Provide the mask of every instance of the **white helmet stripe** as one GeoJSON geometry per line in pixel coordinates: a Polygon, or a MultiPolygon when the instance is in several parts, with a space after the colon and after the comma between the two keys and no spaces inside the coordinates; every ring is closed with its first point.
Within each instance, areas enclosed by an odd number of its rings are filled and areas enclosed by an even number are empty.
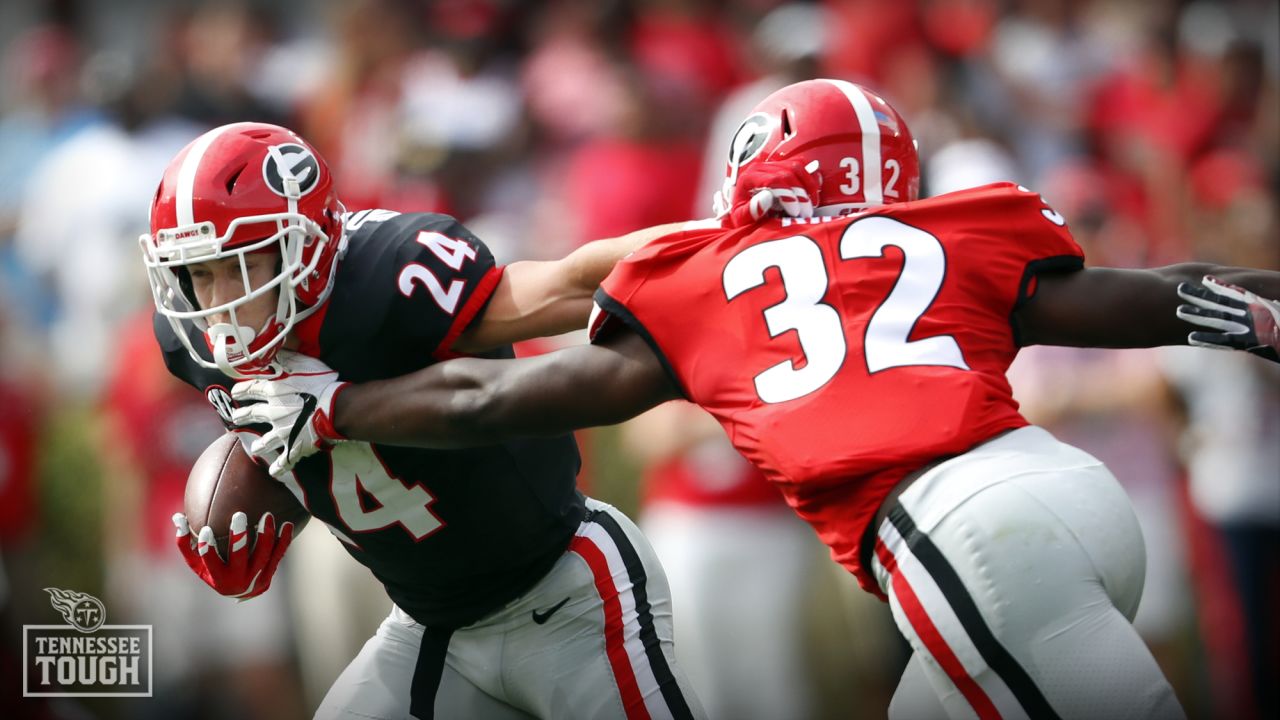
{"type": "Polygon", "coordinates": [[[214,141],[224,132],[237,126],[238,124],[220,126],[198,137],[184,159],[178,174],[175,203],[176,217],[176,227],[182,227],[194,223],[193,197],[195,178],[200,164],[205,154],[214,141]]]}
{"type": "Polygon", "coordinates": [[[874,110],[862,90],[852,83],[841,80],[828,80],[844,93],[853,107],[858,119],[862,136],[862,165],[864,202],[868,205],[883,205],[882,171],[880,129],[874,110]]]}

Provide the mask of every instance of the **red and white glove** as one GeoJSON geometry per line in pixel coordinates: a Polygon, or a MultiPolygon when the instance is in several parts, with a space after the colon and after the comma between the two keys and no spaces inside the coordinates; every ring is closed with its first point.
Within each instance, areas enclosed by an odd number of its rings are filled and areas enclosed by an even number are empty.
{"type": "Polygon", "coordinates": [[[176,544],[184,559],[192,571],[219,594],[244,600],[260,595],[268,590],[273,575],[293,537],[293,523],[287,522],[280,526],[278,535],[274,516],[265,512],[259,521],[255,541],[250,551],[247,535],[247,516],[241,511],[232,515],[228,545],[228,558],[224,561],[217,552],[213,529],[208,526],[202,528],[197,537],[193,535],[185,514],[176,512],[172,518],[176,528],[176,544]]]}
{"type": "Polygon", "coordinates": [[[335,443],[345,439],[334,427],[332,420],[334,402],[338,394],[349,383],[339,380],[336,372],[317,359],[295,353],[280,352],[278,359],[284,371],[275,378],[261,378],[239,382],[232,389],[231,395],[241,406],[231,412],[232,423],[240,427],[263,424],[271,427],[247,448],[249,454],[269,464],[270,475],[279,478],[286,474],[302,459],[330,447],[335,443]]]}
{"type": "Polygon", "coordinates": [[[741,168],[734,187],[731,205],[722,217],[723,227],[740,227],[753,224],[766,217],[781,217],[804,218],[812,217],[819,198],[821,179],[819,173],[807,171],[799,160],[764,161],[758,160],[741,168]]]}

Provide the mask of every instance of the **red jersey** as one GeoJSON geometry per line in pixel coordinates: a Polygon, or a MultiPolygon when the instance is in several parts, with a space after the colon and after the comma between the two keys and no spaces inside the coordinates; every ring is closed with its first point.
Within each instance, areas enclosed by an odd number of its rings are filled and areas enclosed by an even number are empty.
{"type": "Polygon", "coordinates": [[[659,239],[620,262],[596,295],[601,309],[647,337],[686,396],[718,418],[735,447],[777,485],[796,512],[815,527],[838,561],[855,573],[866,588],[876,587],[857,559],[860,537],[889,491],[906,474],[934,460],[966,451],[1000,432],[1026,425],[1004,374],[1020,347],[1010,320],[1013,310],[1033,292],[1036,272],[1080,269],[1084,256],[1060,217],[1035,194],[1006,182],[918,201],[884,206],[846,217],[770,221],[739,229],[688,230],[659,239]]]}

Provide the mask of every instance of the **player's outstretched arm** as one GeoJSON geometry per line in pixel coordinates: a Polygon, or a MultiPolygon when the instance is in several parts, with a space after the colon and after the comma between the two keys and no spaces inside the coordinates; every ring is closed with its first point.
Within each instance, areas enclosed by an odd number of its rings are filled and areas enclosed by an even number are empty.
{"type": "Polygon", "coordinates": [[[347,386],[335,402],[333,419],[336,430],[348,439],[387,444],[432,447],[457,447],[489,444],[513,437],[554,435],[580,428],[618,423],[681,394],[655,354],[636,333],[621,330],[598,344],[577,346],[527,359],[506,360],[460,359],[444,362],[402,377],[347,386]]]}
{"type": "Polygon", "coordinates": [[[1225,283],[1246,289],[1266,298],[1280,297],[1280,272],[1228,267],[1202,263],[1185,263],[1153,269],[1088,268],[1073,272],[1045,274],[1038,277],[1035,294],[1014,311],[1013,320],[1021,345],[1043,344],[1083,347],[1128,348],[1188,344],[1188,334],[1197,329],[1178,315],[1177,308],[1186,301],[1179,294],[1179,285],[1200,286],[1205,276],[1213,276],[1225,283]]]}
{"type": "Polygon", "coordinates": [[[591,311],[593,293],[619,260],[654,239],[681,229],[685,223],[672,223],[643,229],[619,237],[593,241],[580,247],[562,259],[553,261],[520,261],[508,265],[483,314],[454,343],[451,349],[461,352],[478,352],[527,339],[556,335],[583,328],[591,311]]]}

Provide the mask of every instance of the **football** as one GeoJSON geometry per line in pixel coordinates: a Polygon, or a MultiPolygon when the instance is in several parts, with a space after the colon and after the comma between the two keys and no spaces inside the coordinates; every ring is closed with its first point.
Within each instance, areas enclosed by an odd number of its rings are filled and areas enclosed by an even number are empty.
{"type": "Polygon", "coordinates": [[[258,522],[264,512],[271,512],[276,519],[277,529],[284,522],[294,522],[294,537],[311,517],[285,485],[271,476],[266,468],[256,463],[243,449],[235,433],[227,432],[204,450],[193,466],[187,481],[184,499],[184,511],[194,535],[207,525],[213,529],[220,557],[227,559],[227,542],[232,514],[241,510],[248,516],[249,548],[252,548],[258,522]]]}

